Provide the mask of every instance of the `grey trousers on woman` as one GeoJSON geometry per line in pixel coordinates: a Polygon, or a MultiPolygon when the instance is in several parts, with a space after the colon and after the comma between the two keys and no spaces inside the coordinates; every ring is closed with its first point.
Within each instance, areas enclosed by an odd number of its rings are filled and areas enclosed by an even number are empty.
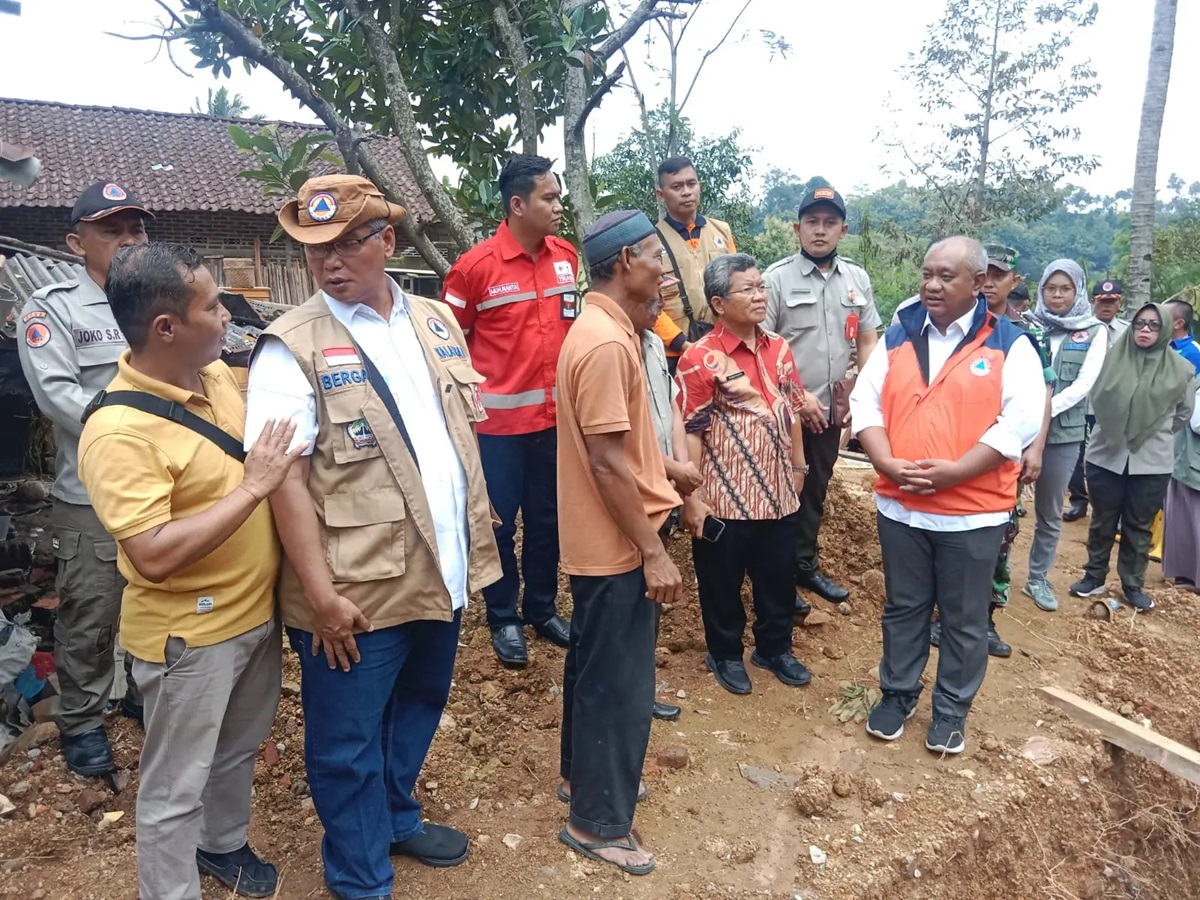
{"type": "Polygon", "coordinates": [[[1036,524],[1031,546],[1028,569],[1029,580],[1046,580],[1047,575],[1054,565],[1063,522],[1062,517],[1066,491],[1079,455],[1081,442],[1046,445],[1044,450],[1042,471],[1035,485],[1035,502],[1036,524]]]}

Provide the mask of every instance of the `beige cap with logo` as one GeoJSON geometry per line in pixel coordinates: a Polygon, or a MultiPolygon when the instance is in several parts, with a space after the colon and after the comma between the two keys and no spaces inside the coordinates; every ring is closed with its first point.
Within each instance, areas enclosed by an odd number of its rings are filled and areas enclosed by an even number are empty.
{"type": "Polygon", "coordinates": [[[333,242],[351,230],[373,219],[385,219],[394,226],[406,217],[406,209],[387,201],[381,191],[369,180],[360,176],[339,174],[316,177],[308,180],[300,188],[297,199],[288,202],[278,213],[278,219],[283,230],[296,241],[305,244],[321,244],[333,242]]]}

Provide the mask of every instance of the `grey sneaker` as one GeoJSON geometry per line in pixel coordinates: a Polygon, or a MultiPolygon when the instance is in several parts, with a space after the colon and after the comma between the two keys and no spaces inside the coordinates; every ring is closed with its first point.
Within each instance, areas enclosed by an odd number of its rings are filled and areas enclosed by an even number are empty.
{"type": "Polygon", "coordinates": [[[927,734],[925,745],[928,750],[937,753],[951,755],[961,754],[965,748],[965,718],[940,715],[935,714],[927,734]]]}
{"type": "Polygon", "coordinates": [[[1030,578],[1023,588],[1023,593],[1032,598],[1037,606],[1044,611],[1052,612],[1058,610],[1058,601],[1049,582],[1043,579],[1030,578]]]}
{"type": "Polygon", "coordinates": [[[1071,585],[1069,591],[1071,595],[1082,598],[1088,598],[1102,595],[1106,593],[1106,586],[1104,581],[1085,574],[1083,578],[1071,585]]]}

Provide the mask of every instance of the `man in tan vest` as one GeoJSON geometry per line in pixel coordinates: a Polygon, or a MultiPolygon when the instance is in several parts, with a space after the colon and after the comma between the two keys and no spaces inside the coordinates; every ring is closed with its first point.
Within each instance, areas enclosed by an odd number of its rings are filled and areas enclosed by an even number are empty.
{"type": "Polygon", "coordinates": [[[391,898],[394,873],[388,855],[411,856],[430,866],[455,866],[468,856],[468,837],[454,829],[423,821],[412,792],[449,693],[463,609],[470,594],[497,580],[501,569],[473,425],[486,415],[463,335],[447,306],[403,294],[384,269],[395,248],[394,224],[406,215],[362,177],[335,175],[310,179],[278,215],[283,229],[302,246],[319,293],[272,323],[256,351],[249,377],[246,440],[254,440],[268,418],[290,418],[297,426],[295,439],[309,445],[271,502],[285,555],[278,590],[282,621],[301,662],[306,766],[315,809],[325,829],[322,851],[327,885],[335,898],[391,898]]]}
{"type": "Polygon", "coordinates": [[[664,267],[676,280],[663,287],[664,308],[653,328],[667,348],[669,370],[673,376],[680,355],[696,335],[688,333],[697,326],[706,331],[713,326],[712,314],[704,295],[704,270],[713,258],[737,251],[729,224],[700,214],[701,188],[693,162],[685,157],[671,157],[659,164],[656,196],[666,211],[655,227],[664,248],[664,267]]]}

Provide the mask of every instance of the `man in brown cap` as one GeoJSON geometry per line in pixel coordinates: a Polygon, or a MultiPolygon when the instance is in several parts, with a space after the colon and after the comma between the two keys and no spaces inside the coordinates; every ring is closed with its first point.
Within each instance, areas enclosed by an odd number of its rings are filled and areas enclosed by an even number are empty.
{"type": "Polygon", "coordinates": [[[469,841],[460,831],[423,821],[412,792],[450,690],[461,617],[468,595],[497,580],[500,568],[474,426],[486,416],[462,331],[445,305],[405,295],[384,271],[396,243],[393,227],[406,214],[360,176],[333,175],[308,180],[278,215],[284,231],[302,245],[319,293],[272,323],[257,348],[248,377],[247,447],[272,418],[295,422],[295,440],[309,445],[271,501],[285,556],[278,591],[282,619],[301,664],[307,771],[314,804],[326,832],[322,848],[326,882],[335,898],[390,898],[394,876],[388,854],[411,856],[431,866],[454,866],[467,858],[469,841]]]}
{"type": "MultiPolygon", "coordinates": [[[[76,774],[93,777],[113,772],[114,765],[103,717],[114,682],[114,654],[124,581],[117,567],[117,545],[97,517],[78,473],[78,448],[84,408],[118,373],[117,361],[128,345],[104,295],[111,259],[122,247],[147,243],[146,222],[153,217],[128,186],[102,179],[84,190],[73,207],[66,244],[84,260],[84,274],[78,279],[52,284],[37,291],[22,309],[17,343],[22,368],[41,412],[52,422],[57,450],[56,475],[52,490],[52,549],[58,564],[56,583],[59,601],[55,626],[55,660],[60,689],[56,713],[65,763],[76,774]]],[[[141,721],[142,702],[130,675],[122,712],[141,721]]]]}

